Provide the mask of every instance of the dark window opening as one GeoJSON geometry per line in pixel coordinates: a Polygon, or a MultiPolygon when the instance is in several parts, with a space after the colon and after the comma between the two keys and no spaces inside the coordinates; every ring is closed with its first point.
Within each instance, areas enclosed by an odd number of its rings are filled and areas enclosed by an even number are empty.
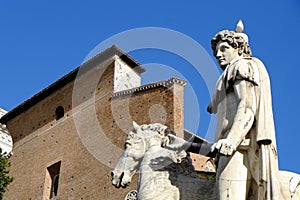
{"type": "Polygon", "coordinates": [[[47,168],[48,171],[50,175],[51,180],[51,184],[50,199],[57,196],[58,192],[59,183],[59,179],[60,169],[61,161],[60,161],[56,163],[47,168]]]}
{"type": "Polygon", "coordinates": [[[58,187],[59,179],[59,174],[58,174],[54,176],[53,179],[53,183],[52,187],[51,196],[50,198],[57,196],[58,187]]]}
{"type": "Polygon", "coordinates": [[[64,117],[64,108],[62,106],[58,106],[56,109],[56,113],[55,111],[56,116],[56,120],[58,120],[63,117],[64,117]]]}

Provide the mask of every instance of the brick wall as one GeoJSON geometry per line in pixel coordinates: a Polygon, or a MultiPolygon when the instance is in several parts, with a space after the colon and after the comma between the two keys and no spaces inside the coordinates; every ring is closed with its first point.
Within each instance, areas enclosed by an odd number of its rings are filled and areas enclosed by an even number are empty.
{"type": "Polygon", "coordinates": [[[47,168],[58,162],[61,162],[59,180],[58,195],[56,199],[75,199],[123,199],[128,191],[137,187],[136,177],[129,188],[123,189],[117,189],[112,186],[110,179],[110,172],[120,156],[127,132],[132,129],[132,119],[141,124],[155,122],[162,122],[180,134],[183,134],[183,85],[171,80],[167,85],[149,85],[149,88],[140,89],[115,96],[113,96],[113,71],[114,64],[112,60],[98,62],[87,63],[87,69],[83,75],[76,79],[74,88],[74,81],[71,81],[8,121],[7,126],[14,140],[14,154],[11,158],[11,175],[15,178],[5,194],[5,199],[9,200],[22,199],[33,200],[48,199],[50,194],[49,177],[47,168]],[[61,105],[64,109],[64,116],[57,120],[56,109],[61,105]],[[95,84],[95,82],[100,75],[101,79],[95,84]]]}

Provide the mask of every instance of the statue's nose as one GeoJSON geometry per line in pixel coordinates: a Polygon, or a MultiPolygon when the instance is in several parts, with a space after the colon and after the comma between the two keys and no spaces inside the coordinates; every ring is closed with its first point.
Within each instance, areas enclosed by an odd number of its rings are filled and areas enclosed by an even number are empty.
{"type": "Polygon", "coordinates": [[[217,59],[220,58],[221,58],[222,54],[223,53],[219,50],[217,50],[216,53],[216,55],[215,55],[217,59]]]}

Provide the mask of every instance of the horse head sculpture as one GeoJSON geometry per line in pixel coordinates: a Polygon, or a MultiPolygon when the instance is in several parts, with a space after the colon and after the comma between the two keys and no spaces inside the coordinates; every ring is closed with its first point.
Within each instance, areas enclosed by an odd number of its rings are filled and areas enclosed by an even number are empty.
{"type": "Polygon", "coordinates": [[[167,127],[163,125],[158,123],[139,125],[135,122],[133,122],[133,128],[128,134],[127,140],[124,145],[124,151],[120,159],[115,168],[111,173],[112,179],[112,184],[116,187],[125,187],[129,185],[132,177],[139,169],[140,173],[142,168],[144,174],[148,171],[158,171],[162,169],[171,163],[176,162],[176,163],[180,162],[181,158],[186,157],[186,152],[177,153],[163,148],[166,143],[169,142],[169,138],[166,136],[167,132],[167,127]]]}
{"type": "Polygon", "coordinates": [[[132,177],[134,173],[136,173],[140,166],[147,151],[151,148],[161,148],[168,141],[168,137],[164,134],[167,127],[163,125],[158,123],[150,124],[145,124],[140,126],[135,122],[133,122],[133,129],[128,134],[127,140],[124,145],[124,151],[121,158],[117,164],[115,169],[111,172],[112,180],[112,184],[117,187],[125,187],[129,185],[132,177]]]}

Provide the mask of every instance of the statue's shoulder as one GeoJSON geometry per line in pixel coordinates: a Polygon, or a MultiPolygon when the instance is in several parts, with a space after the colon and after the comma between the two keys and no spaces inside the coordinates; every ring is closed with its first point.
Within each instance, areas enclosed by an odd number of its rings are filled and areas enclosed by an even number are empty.
{"type": "Polygon", "coordinates": [[[259,73],[258,68],[261,62],[259,59],[251,57],[245,57],[239,59],[232,64],[232,69],[229,76],[231,77],[233,81],[240,80],[245,80],[257,85],[259,81],[259,73]]]}
{"type": "Polygon", "coordinates": [[[252,67],[258,64],[259,60],[261,62],[258,58],[252,57],[243,57],[238,59],[232,63],[233,66],[236,70],[241,69],[246,69],[250,67],[252,67]]]}

